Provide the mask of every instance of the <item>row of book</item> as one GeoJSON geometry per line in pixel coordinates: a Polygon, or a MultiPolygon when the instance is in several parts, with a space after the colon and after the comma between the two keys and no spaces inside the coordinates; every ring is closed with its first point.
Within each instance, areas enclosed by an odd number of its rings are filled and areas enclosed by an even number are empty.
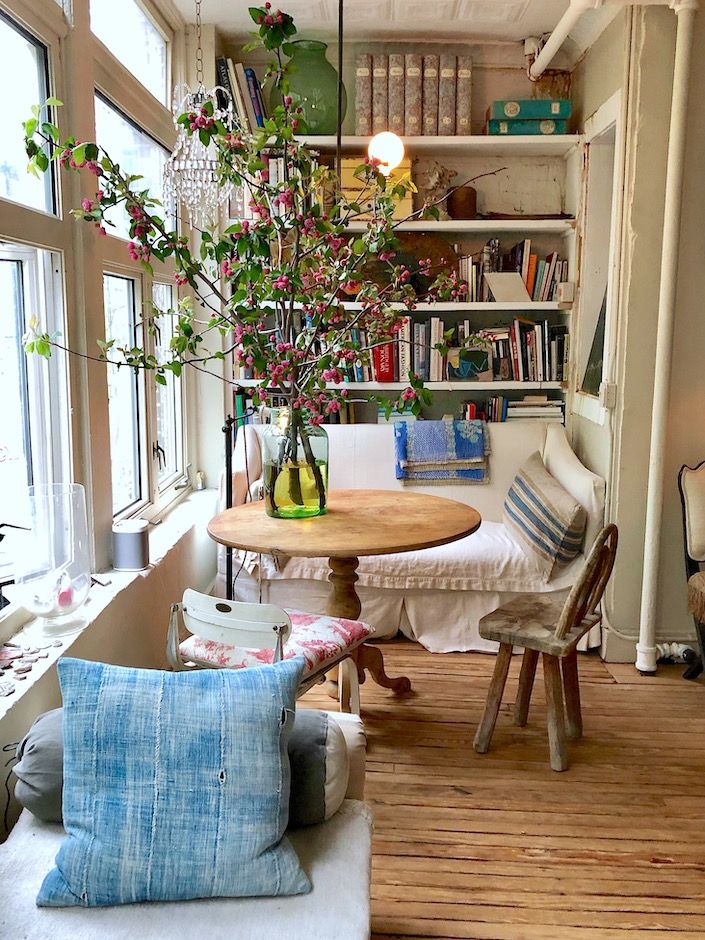
{"type": "MultiPolygon", "coordinates": [[[[249,183],[245,182],[235,189],[230,201],[229,212],[230,218],[241,220],[255,220],[260,217],[253,212],[253,193],[249,183]]],[[[266,178],[271,186],[276,186],[286,180],[295,171],[291,163],[286,174],[284,157],[273,152],[263,150],[259,156],[264,164],[264,170],[258,172],[257,179],[262,178],[261,174],[266,172],[266,178]]],[[[303,201],[296,196],[296,212],[308,212],[316,202],[324,208],[324,199],[326,194],[322,190],[318,190],[308,186],[305,190],[303,201]]],[[[282,204],[269,207],[273,216],[281,216],[286,214],[287,210],[282,204]]],[[[317,159],[313,158],[311,162],[311,172],[315,171],[318,165],[317,159]]]]}
{"type": "MultiPolygon", "coordinates": [[[[260,84],[253,69],[238,63],[233,63],[232,59],[220,56],[216,58],[216,78],[218,85],[228,93],[232,102],[236,124],[243,133],[253,133],[259,128],[263,128],[267,114],[260,84]]],[[[219,104],[222,108],[225,103],[224,97],[219,95],[219,104]]]]}
{"type": "Polygon", "coordinates": [[[554,301],[557,297],[558,284],[568,280],[568,261],[560,257],[557,252],[550,252],[545,259],[538,259],[538,253],[531,253],[531,239],[526,239],[516,244],[507,253],[501,254],[499,239],[490,239],[480,252],[471,255],[463,254],[461,245],[454,245],[455,252],[460,255],[458,275],[461,282],[467,285],[466,298],[468,302],[487,302],[495,299],[485,275],[498,272],[515,272],[520,274],[530,300],[534,302],[554,301]]]}
{"type": "MultiPolygon", "coordinates": [[[[347,377],[349,381],[382,383],[406,381],[411,371],[427,382],[451,381],[490,381],[563,382],[568,376],[569,337],[567,325],[516,318],[508,325],[471,332],[468,320],[455,325],[451,333],[440,317],[432,317],[424,322],[412,322],[409,318],[396,338],[373,348],[371,364],[359,362],[350,367],[347,377]],[[443,343],[449,348],[445,356],[435,346],[443,343]],[[473,335],[480,341],[477,345],[465,346],[473,335]]],[[[363,330],[354,338],[364,346],[368,342],[363,330]]]]}
{"type": "Polygon", "coordinates": [[[568,379],[569,337],[567,324],[550,324],[547,320],[540,322],[516,317],[511,325],[477,331],[490,344],[492,373],[493,379],[502,381],[561,382],[568,379]]]}
{"type": "Polygon", "coordinates": [[[464,401],[461,417],[467,420],[477,419],[495,423],[516,420],[539,420],[554,423],[564,423],[564,404],[561,400],[549,399],[547,395],[527,395],[519,400],[511,399],[501,395],[496,395],[480,401],[464,401]]]}
{"type": "Polygon", "coordinates": [[[356,135],[367,136],[386,130],[405,136],[434,135],[470,135],[472,63],[469,56],[405,54],[364,54],[357,55],[355,92],[356,110],[356,135]]]}

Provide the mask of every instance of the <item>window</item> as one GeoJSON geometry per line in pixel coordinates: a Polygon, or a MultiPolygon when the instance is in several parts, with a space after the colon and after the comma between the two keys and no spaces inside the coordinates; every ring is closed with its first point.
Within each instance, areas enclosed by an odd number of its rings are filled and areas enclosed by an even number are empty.
{"type": "Polygon", "coordinates": [[[24,354],[23,336],[33,318],[39,319],[41,331],[62,332],[62,319],[56,301],[61,295],[61,272],[58,255],[28,247],[0,243],[0,400],[3,404],[3,417],[0,423],[0,522],[16,521],[22,496],[28,485],[69,480],[69,448],[66,368],[66,355],[58,350],[48,360],[36,354],[24,354]]]}
{"type": "MultiPolygon", "coordinates": [[[[157,475],[160,492],[171,483],[184,472],[182,431],[183,421],[181,380],[169,372],[166,376],[166,385],[156,384],[156,410],[157,438],[154,449],[157,461],[157,475]]],[[[159,361],[163,361],[169,357],[169,349],[171,340],[174,335],[175,315],[172,311],[174,303],[174,289],[170,284],[155,282],[153,286],[153,305],[163,314],[155,319],[155,353],[159,361]]]]}
{"type": "MultiPolygon", "coordinates": [[[[112,478],[113,514],[118,515],[141,501],[143,494],[142,465],[143,410],[140,389],[140,374],[126,366],[110,365],[108,369],[108,388],[112,478]]],[[[131,278],[105,273],[103,282],[106,337],[115,341],[115,347],[133,348],[137,340],[136,305],[136,281],[131,278]]]]}
{"type": "MultiPolygon", "coordinates": [[[[150,194],[156,198],[161,198],[163,187],[162,179],[164,166],[169,155],[167,151],[141,130],[98,94],[95,98],[96,130],[96,139],[114,161],[131,174],[142,176],[140,188],[149,190],[150,194]]],[[[116,206],[106,217],[113,227],[108,228],[108,233],[126,238],[129,236],[129,226],[123,206],[116,206]]]]}
{"type": "Polygon", "coordinates": [[[45,101],[49,95],[47,49],[30,35],[15,25],[0,12],[0,86],[5,90],[3,110],[3,139],[0,154],[0,197],[12,200],[31,208],[49,212],[55,211],[51,173],[44,174],[38,179],[27,173],[27,162],[20,125],[31,116],[31,107],[45,101]]]}
{"type": "Polygon", "coordinates": [[[90,0],[90,18],[92,31],[127,69],[133,75],[163,104],[167,103],[168,85],[168,65],[167,42],[140,4],[134,0],[120,0],[118,16],[115,0],[90,0]]]}

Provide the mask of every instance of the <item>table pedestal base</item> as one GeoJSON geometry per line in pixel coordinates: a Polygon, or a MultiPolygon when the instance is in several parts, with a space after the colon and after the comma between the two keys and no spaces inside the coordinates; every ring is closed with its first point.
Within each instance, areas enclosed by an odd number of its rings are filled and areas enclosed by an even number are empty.
{"type": "MultiPolygon", "coordinates": [[[[332,584],[326,611],[331,616],[354,620],[360,619],[361,603],[354,586],[359,577],[356,572],[359,562],[358,557],[329,558],[328,563],[331,570],[327,580],[332,584]]],[[[364,683],[367,670],[378,685],[391,690],[396,694],[408,693],[411,689],[410,680],[406,677],[391,678],[386,674],[382,653],[378,647],[364,643],[354,651],[351,657],[356,665],[360,684],[364,683]]],[[[338,696],[337,685],[330,688],[331,695],[338,696]]]]}

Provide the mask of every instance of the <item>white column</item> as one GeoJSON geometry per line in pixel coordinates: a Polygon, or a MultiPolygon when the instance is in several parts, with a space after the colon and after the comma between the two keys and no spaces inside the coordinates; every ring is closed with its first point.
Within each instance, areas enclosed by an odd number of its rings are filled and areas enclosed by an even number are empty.
{"type": "Polygon", "coordinates": [[[636,669],[644,673],[656,672],[656,611],[662,522],[665,461],[665,443],[667,431],[677,276],[683,175],[686,137],[686,117],[694,22],[699,0],[672,0],[671,5],[677,16],[677,32],[667,166],[654,383],[652,413],[643,574],[639,641],[637,645],[636,669]]]}

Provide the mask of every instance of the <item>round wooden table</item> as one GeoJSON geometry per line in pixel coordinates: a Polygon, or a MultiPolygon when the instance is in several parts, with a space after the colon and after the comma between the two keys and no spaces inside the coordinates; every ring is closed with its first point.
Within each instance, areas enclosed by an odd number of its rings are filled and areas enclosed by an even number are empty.
{"type": "MultiPolygon", "coordinates": [[[[282,554],[294,557],[328,557],[331,589],[326,612],[333,617],[360,619],[361,603],[355,589],[359,556],[413,551],[453,542],[475,532],[481,524],[481,516],[475,509],[454,500],[412,492],[358,489],[330,491],[325,515],[306,519],[278,519],[266,515],[263,502],[248,503],[223,511],[209,522],[208,533],[214,540],[228,547],[266,554],[282,554]]],[[[364,644],[356,651],[355,659],[360,682],[364,682],[367,669],[376,683],[397,693],[407,692],[412,687],[407,677],[392,679],[385,674],[382,654],[377,647],[364,644]]]]}

